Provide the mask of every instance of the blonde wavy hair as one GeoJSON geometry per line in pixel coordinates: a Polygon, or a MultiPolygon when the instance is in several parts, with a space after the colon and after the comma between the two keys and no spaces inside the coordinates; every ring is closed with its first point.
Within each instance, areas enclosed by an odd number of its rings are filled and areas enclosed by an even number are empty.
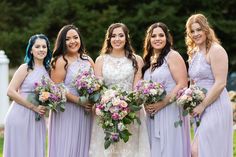
{"type": "Polygon", "coordinates": [[[198,23],[201,27],[204,32],[205,32],[206,36],[206,52],[207,54],[212,44],[213,43],[215,42],[220,44],[220,42],[216,35],[214,31],[209,24],[207,18],[202,14],[192,14],[188,19],[185,26],[186,30],[185,42],[187,47],[187,53],[189,56],[189,60],[191,60],[193,55],[195,52],[196,45],[191,37],[191,27],[193,23],[198,23]]]}

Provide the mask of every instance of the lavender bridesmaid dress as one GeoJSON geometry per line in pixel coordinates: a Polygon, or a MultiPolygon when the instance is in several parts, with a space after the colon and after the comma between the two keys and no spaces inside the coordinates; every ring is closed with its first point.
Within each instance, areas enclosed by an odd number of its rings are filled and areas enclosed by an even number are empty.
{"type": "MultiPolygon", "coordinates": [[[[189,126],[189,122],[188,117],[184,118],[182,127],[174,128],[174,122],[178,120],[182,112],[180,108],[174,103],[167,106],[156,113],[153,120],[148,117],[147,122],[151,152],[151,157],[190,157],[190,143],[189,126]]],[[[146,70],[144,74],[144,80],[150,80],[161,83],[164,85],[167,94],[177,85],[173,78],[167,63],[168,55],[165,58],[164,62],[161,66],[157,68],[152,72],[150,72],[150,69],[146,70]]]]}
{"type": "MultiPolygon", "coordinates": [[[[46,130],[45,121],[42,117],[40,121],[35,121],[35,112],[13,101],[10,107],[6,116],[5,123],[4,140],[4,144],[3,157],[45,157],[45,148],[46,130]]],[[[43,66],[41,67],[34,67],[34,70],[27,75],[21,86],[19,91],[21,96],[26,99],[28,94],[33,93],[34,87],[34,82],[40,82],[41,77],[43,76],[49,77],[47,72],[43,66]]]]}
{"type": "MultiPolygon", "coordinates": [[[[64,112],[51,113],[49,121],[49,157],[88,157],[89,146],[90,142],[92,120],[91,113],[86,115],[84,108],[68,101],[65,106],[66,107],[64,112]]],[[[76,88],[72,86],[72,82],[78,73],[78,70],[88,70],[91,66],[88,60],[83,60],[79,59],[70,65],[69,65],[64,83],[65,85],[71,93],[78,96],[76,88]]]]}
{"type": "MultiPolygon", "coordinates": [[[[206,108],[203,114],[202,114],[200,126],[196,129],[194,140],[198,138],[198,151],[199,157],[231,157],[233,156],[232,152],[233,146],[232,136],[233,132],[233,125],[232,112],[231,103],[228,96],[227,90],[224,88],[222,92],[215,102],[214,102],[206,108]]],[[[206,61],[205,56],[201,52],[197,52],[193,58],[192,62],[190,64],[189,69],[189,73],[190,79],[194,80],[197,86],[205,88],[209,91],[212,87],[215,81],[210,64],[206,61]]]]}

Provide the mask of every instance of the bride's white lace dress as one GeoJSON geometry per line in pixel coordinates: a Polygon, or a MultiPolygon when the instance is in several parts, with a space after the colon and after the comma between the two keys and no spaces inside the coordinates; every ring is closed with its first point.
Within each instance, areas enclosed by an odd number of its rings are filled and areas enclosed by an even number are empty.
{"type": "MultiPolygon", "coordinates": [[[[137,124],[137,122],[129,126],[129,129],[132,134],[128,142],[124,144],[123,140],[122,140],[114,145],[110,145],[109,149],[104,150],[104,139],[105,135],[103,129],[97,124],[97,120],[95,117],[93,123],[92,135],[90,145],[89,156],[92,157],[150,157],[150,149],[146,123],[144,112],[144,110],[139,111],[139,116],[141,121],[141,125],[137,124]]],[[[109,55],[103,55],[103,62],[102,73],[105,84],[109,87],[116,85],[121,88],[128,91],[132,90],[132,88],[134,77],[134,69],[132,65],[132,61],[125,57],[120,58],[116,58],[109,55]]]]}

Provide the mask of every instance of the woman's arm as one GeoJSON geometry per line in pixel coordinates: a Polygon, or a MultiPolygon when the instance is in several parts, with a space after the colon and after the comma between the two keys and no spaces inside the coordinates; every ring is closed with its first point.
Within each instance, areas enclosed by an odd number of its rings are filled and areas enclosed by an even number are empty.
{"type": "MultiPolygon", "coordinates": [[[[59,57],[55,64],[55,68],[52,70],[51,71],[51,75],[50,75],[53,82],[58,83],[64,83],[64,82],[66,75],[67,72],[65,68],[64,67],[66,64],[65,59],[64,61],[63,57],[59,57]]],[[[67,92],[66,97],[68,101],[76,104],[79,102],[79,97],[78,97],[74,95],[69,92],[67,92]]]]}
{"type": "Polygon", "coordinates": [[[103,78],[102,72],[103,62],[103,56],[99,56],[99,58],[98,56],[95,62],[95,68],[94,66],[95,71],[95,75],[98,77],[103,78]]]}
{"type": "Polygon", "coordinates": [[[142,58],[140,56],[136,55],[135,54],[138,68],[137,72],[135,74],[133,84],[133,88],[135,88],[135,87],[138,82],[142,77],[142,68],[144,64],[142,58]]]}
{"type": "Polygon", "coordinates": [[[25,64],[22,64],[17,70],[13,76],[13,77],[9,84],[7,92],[7,95],[11,98],[17,103],[21,105],[38,113],[41,115],[44,115],[45,113],[46,108],[40,105],[38,106],[36,106],[22,97],[18,92],[21,85],[28,74],[27,68],[29,67],[25,64]]]}
{"type": "Polygon", "coordinates": [[[93,60],[90,56],[86,56],[88,57],[89,64],[90,63],[92,68],[94,69],[95,65],[93,60]]]}
{"type": "Polygon", "coordinates": [[[153,113],[151,112],[156,112],[160,110],[166,106],[173,101],[176,95],[179,90],[185,87],[187,87],[187,70],[183,59],[179,53],[175,51],[172,50],[169,55],[168,57],[168,61],[167,62],[172,76],[176,83],[176,86],[172,89],[170,93],[167,94],[163,100],[156,103],[152,105],[148,105],[147,107],[147,111],[153,113]]]}
{"type": "Polygon", "coordinates": [[[201,104],[198,105],[193,111],[193,116],[200,115],[204,111],[206,107],[213,103],[219,96],[225,87],[227,82],[228,64],[228,57],[226,51],[221,46],[217,44],[218,45],[213,45],[210,49],[207,55],[207,59],[209,62],[210,63],[214,78],[215,78],[215,81],[212,87],[208,92],[208,93],[206,97],[201,104]]]}

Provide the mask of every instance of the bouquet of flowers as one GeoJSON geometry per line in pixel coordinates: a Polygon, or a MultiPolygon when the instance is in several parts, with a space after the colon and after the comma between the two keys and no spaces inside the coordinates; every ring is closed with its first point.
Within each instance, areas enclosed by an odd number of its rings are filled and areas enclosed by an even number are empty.
{"type": "Polygon", "coordinates": [[[100,102],[95,104],[96,108],[96,114],[98,117],[98,121],[99,125],[101,125],[104,131],[105,135],[105,141],[104,146],[106,150],[111,144],[119,142],[122,139],[125,143],[129,140],[129,136],[133,135],[129,132],[128,127],[128,125],[132,123],[136,120],[139,124],[141,124],[140,120],[137,116],[135,112],[140,110],[141,106],[137,103],[135,94],[131,92],[129,93],[125,91],[122,91],[116,87],[111,88],[113,89],[108,89],[104,91],[103,95],[101,96],[101,100],[100,102]]]}
{"type": "MultiPolygon", "coordinates": [[[[199,87],[195,85],[192,85],[188,88],[184,88],[179,91],[176,97],[176,104],[181,107],[183,108],[182,116],[186,116],[187,114],[192,113],[193,109],[203,101],[206,96],[207,90],[204,88],[199,87]]],[[[181,127],[182,123],[182,120],[178,120],[180,121],[175,122],[175,126],[176,128],[179,124],[181,127]]],[[[199,121],[198,120],[197,125],[199,125],[199,121]]]]}
{"type": "MultiPolygon", "coordinates": [[[[137,98],[142,104],[146,105],[158,102],[159,101],[163,100],[166,95],[166,92],[164,88],[160,83],[151,81],[144,80],[140,80],[137,84],[134,91],[135,91],[137,98]]],[[[149,116],[152,118],[153,118],[154,115],[149,116]]]]}
{"type": "MultiPolygon", "coordinates": [[[[61,84],[56,84],[48,78],[47,78],[44,76],[43,75],[40,82],[36,82],[34,85],[34,94],[28,96],[28,100],[35,104],[36,105],[41,105],[46,106],[47,109],[52,110],[58,112],[58,110],[64,112],[65,108],[66,98],[66,92],[65,87],[61,84]]],[[[37,112],[36,114],[36,121],[40,120],[41,118],[39,114],[37,112]]]]}
{"type": "Polygon", "coordinates": [[[78,74],[75,79],[73,83],[73,86],[76,87],[77,90],[80,96],[80,99],[82,99],[82,101],[86,101],[87,100],[93,103],[95,103],[99,101],[101,96],[101,90],[105,87],[103,81],[95,76],[92,68],[88,69],[90,70],[84,71],[79,70],[78,74]]]}

